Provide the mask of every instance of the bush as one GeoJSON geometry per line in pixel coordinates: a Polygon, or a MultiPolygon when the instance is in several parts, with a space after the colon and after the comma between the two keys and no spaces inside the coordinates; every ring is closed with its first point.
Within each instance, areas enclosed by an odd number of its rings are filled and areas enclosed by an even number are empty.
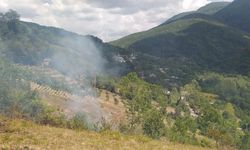
{"type": "Polygon", "coordinates": [[[145,134],[152,138],[158,138],[162,136],[164,134],[165,130],[165,126],[162,118],[163,118],[161,114],[158,111],[154,110],[150,110],[150,112],[149,110],[145,116],[145,117],[143,125],[143,130],[144,134],[145,134]]]}
{"type": "Polygon", "coordinates": [[[244,136],[242,139],[242,143],[240,147],[242,150],[245,150],[250,149],[250,131],[248,131],[244,136]]]}
{"type": "Polygon", "coordinates": [[[88,122],[87,119],[86,115],[81,113],[78,113],[74,115],[74,117],[69,120],[67,124],[67,127],[71,129],[80,130],[85,130],[90,129],[92,128],[88,122]]]}

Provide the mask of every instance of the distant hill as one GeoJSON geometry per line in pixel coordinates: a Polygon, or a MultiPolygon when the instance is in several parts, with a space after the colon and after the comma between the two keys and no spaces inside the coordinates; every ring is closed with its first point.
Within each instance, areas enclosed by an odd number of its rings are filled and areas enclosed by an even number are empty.
{"type": "Polygon", "coordinates": [[[234,2],[233,2],[229,5],[220,11],[215,14],[214,16],[225,23],[236,28],[238,28],[244,31],[249,32],[250,32],[250,27],[249,29],[250,23],[250,2],[249,0],[234,0],[234,2]]]}
{"type": "MultiPolygon", "coordinates": [[[[212,71],[228,73],[232,73],[249,74],[250,68],[249,62],[250,50],[250,37],[248,33],[246,33],[222,23],[213,16],[199,13],[192,13],[182,17],[174,21],[168,22],[147,31],[133,34],[112,42],[110,43],[113,45],[128,49],[138,57],[134,62],[135,70],[148,80],[151,81],[163,84],[163,85],[171,83],[184,83],[191,79],[194,74],[207,70],[212,71]]],[[[220,9],[228,3],[214,3],[199,9],[200,11],[215,12],[213,8],[220,9]],[[216,8],[216,4],[220,5],[216,8]],[[212,10],[208,11],[210,7],[212,10]]]]}
{"type": "Polygon", "coordinates": [[[210,3],[200,8],[196,11],[185,12],[174,16],[169,19],[164,23],[163,24],[171,23],[172,22],[182,18],[189,15],[194,14],[198,14],[196,13],[201,14],[212,15],[216,13],[230,4],[230,2],[212,2],[214,3],[210,3]]]}
{"type": "Polygon", "coordinates": [[[218,12],[230,4],[232,2],[212,2],[214,3],[210,3],[206,5],[205,6],[198,9],[197,12],[200,13],[211,15],[212,15],[218,12]]]}
{"type": "MultiPolygon", "coordinates": [[[[133,40],[138,40],[141,38],[139,37],[144,37],[145,34],[154,32],[156,30],[155,28],[159,29],[158,28],[158,27],[171,23],[179,20],[187,18],[191,18],[199,16],[202,17],[206,17],[206,19],[210,19],[209,18],[214,20],[216,19],[209,15],[216,13],[231,3],[227,2],[213,2],[215,3],[211,3],[203,7],[202,7],[196,11],[186,12],[176,15],[166,21],[166,22],[159,26],[149,30],[148,31],[136,33],[111,42],[111,44],[117,46],[121,47],[126,48],[132,43],[135,41],[133,40]]],[[[164,32],[165,32],[164,29],[159,32],[163,31],[164,32]]]]}

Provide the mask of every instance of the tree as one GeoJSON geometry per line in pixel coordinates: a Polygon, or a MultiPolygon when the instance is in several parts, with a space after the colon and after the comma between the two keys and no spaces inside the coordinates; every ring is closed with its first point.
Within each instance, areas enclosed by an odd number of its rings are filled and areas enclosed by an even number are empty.
{"type": "Polygon", "coordinates": [[[205,134],[207,133],[209,128],[212,126],[217,126],[221,124],[222,123],[222,119],[223,119],[218,110],[215,109],[211,107],[207,107],[206,109],[203,109],[203,114],[199,116],[198,121],[199,127],[202,133],[205,134]]]}
{"type": "Polygon", "coordinates": [[[145,134],[153,138],[158,138],[163,135],[165,129],[165,125],[164,124],[162,115],[156,110],[153,109],[149,111],[148,112],[145,116],[144,125],[143,123],[143,128],[144,134],[145,134]]]}
{"type": "Polygon", "coordinates": [[[0,13],[0,21],[2,21],[4,16],[4,14],[2,13],[0,13]]]}
{"type": "Polygon", "coordinates": [[[226,119],[236,120],[238,118],[236,118],[234,106],[230,103],[228,103],[225,105],[225,109],[223,113],[223,117],[226,119]]]}
{"type": "Polygon", "coordinates": [[[0,13],[0,21],[9,22],[16,21],[20,20],[20,15],[15,11],[10,9],[9,11],[4,14],[2,13],[0,13]]]}

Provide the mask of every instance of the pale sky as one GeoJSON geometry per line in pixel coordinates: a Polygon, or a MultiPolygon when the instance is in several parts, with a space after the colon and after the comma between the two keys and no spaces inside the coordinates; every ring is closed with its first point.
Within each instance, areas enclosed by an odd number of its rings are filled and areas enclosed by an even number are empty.
{"type": "Polygon", "coordinates": [[[10,9],[16,10],[21,15],[21,19],[25,21],[34,22],[42,25],[59,27],[74,32],[84,35],[91,34],[89,35],[94,35],[106,41],[114,40],[129,34],[149,29],[158,25],[165,21],[172,16],[182,12],[195,10],[213,1],[232,1],[230,0],[0,0],[0,11],[4,12],[10,9]]]}

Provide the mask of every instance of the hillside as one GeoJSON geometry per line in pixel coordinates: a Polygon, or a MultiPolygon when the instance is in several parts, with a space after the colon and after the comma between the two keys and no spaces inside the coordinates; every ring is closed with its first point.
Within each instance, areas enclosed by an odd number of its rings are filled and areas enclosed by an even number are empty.
{"type": "Polygon", "coordinates": [[[190,150],[211,150],[208,148],[201,148],[203,147],[185,145],[173,143],[167,141],[163,141],[153,140],[143,136],[132,136],[124,135],[114,132],[108,132],[97,133],[89,131],[78,131],[52,127],[46,126],[40,126],[35,124],[28,121],[20,120],[11,120],[0,116],[0,124],[1,122],[0,131],[0,149],[18,149],[16,148],[24,149],[52,149],[56,150],[63,149],[71,150],[82,149],[93,150],[102,149],[106,150],[110,149],[123,150],[131,150],[135,149],[144,150],[150,150],[154,149],[161,150],[177,150],[181,149],[190,150]]]}
{"type": "Polygon", "coordinates": [[[177,76],[178,80],[182,80],[178,83],[184,83],[192,77],[192,74],[205,70],[209,70],[221,72],[248,74],[249,70],[249,60],[248,60],[250,44],[249,35],[246,33],[239,32],[239,31],[221,23],[208,19],[202,15],[198,15],[194,16],[192,15],[177,21],[151,29],[151,30],[136,34],[131,35],[120,40],[111,43],[123,47],[127,47],[133,54],[137,56],[133,62],[135,69],[138,73],[143,72],[145,78],[149,81],[154,80],[155,76],[158,78],[163,85],[166,85],[177,76]],[[165,71],[160,71],[158,70],[165,67],[165,71]]]}
{"type": "Polygon", "coordinates": [[[198,13],[202,13],[210,15],[212,15],[218,12],[229,5],[231,3],[229,2],[212,2],[212,3],[205,5],[207,6],[202,7],[197,10],[198,13]]]}
{"type": "Polygon", "coordinates": [[[248,0],[234,0],[231,4],[226,7],[215,14],[214,16],[225,23],[236,28],[240,29],[249,33],[250,31],[249,27],[250,23],[250,18],[249,20],[250,13],[249,9],[250,5],[250,1],[248,0]]]}
{"type": "MultiPolygon", "coordinates": [[[[222,23],[212,16],[203,14],[196,13],[187,15],[174,21],[168,22],[144,32],[136,33],[125,37],[110,43],[113,45],[129,49],[131,53],[136,56],[132,63],[136,71],[144,78],[148,81],[152,81],[155,83],[160,83],[166,86],[189,82],[196,73],[200,73],[207,70],[226,73],[237,74],[237,73],[247,75],[250,69],[249,66],[250,43],[249,34],[222,23]]],[[[212,7],[202,8],[209,12],[209,8],[213,9],[216,4],[220,6],[216,7],[221,9],[220,3],[215,3],[212,7]]]]}
{"type": "Polygon", "coordinates": [[[180,14],[178,14],[174,16],[169,19],[164,23],[163,24],[171,23],[172,22],[182,18],[189,15],[193,14],[197,14],[197,13],[201,14],[212,15],[216,13],[224,8],[231,3],[229,2],[213,2],[211,3],[206,5],[200,8],[196,11],[185,12],[180,14]]]}
{"type": "Polygon", "coordinates": [[[113,47],[111,45],[103,43],[100,39],[92,36],[84,36],[80,35],[57,28],[41,26],[37,24],[19,21],[20,20],[8,21],[0,21],[0,51],[1,57],[3,57],[11,62],[16,63],[27,65],[35,65],[40,66],[45,63],[50,67],[54,68],[63,73],[72,76],[79,76],[82,72],[86,77],[88,73],[88,75],[92,76],[95,74],[102,73],[119,74],[125,72],[129,67],[125,64],[120,62],[113,59],[116,55],[118,55],[121,49],[113,47]]]}

